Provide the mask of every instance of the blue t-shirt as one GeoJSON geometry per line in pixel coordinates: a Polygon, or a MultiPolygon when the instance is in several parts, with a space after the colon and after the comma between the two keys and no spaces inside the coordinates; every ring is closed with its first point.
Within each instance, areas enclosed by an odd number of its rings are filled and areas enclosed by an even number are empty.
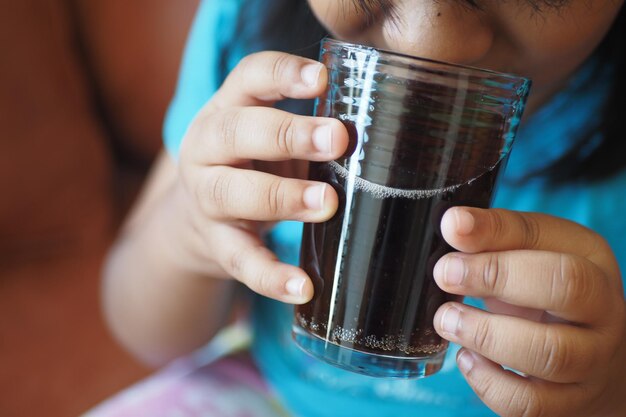
{"type": "MultiPolygon", "coordinates": [[[[292,307],[257,296],[253,313],[254,340],[252,350],[259,367],[270,385],[281,399],[288,410],[301,417],[334,417],[344,415],[367,417],[435,416],[440,417],[493,416],[471,390],[456,367],[454,356],[459,347],[451,344],[444,367],[438,374],[421,380],[378,379],[347,372],[311,358],[297,348],[291,339],[292,307]]],[[[626,264],[626,220],[623,215],[626,210],[626,171],[595,184],[571,184],[555,187],[538,178],[523,182],[517,181],[528,172],[546,165],[567,150],[578,132],[598,114],[606,92],[606,85],[600,82],[591,91],[582,91],[575,87],[585,78],[584,72],[573,79],[571,85],[525,122],[521,129],[496,196],[495,206],[515,210],[543,212],[578,222],[594,230],[607,239],[616,254],[623,270],[626,264]]],[[[223,81],[226,70],[232,69],[241,57],[253,50],[237,40],[236,25],[244,0],[204,1],[201,5],[187,44],[176,94],[168,113],[164,130],[166,147],[171,154],[176,156],[186,129],[199,109],[206,103],[223,81]]],[[[297,265],[302,225],[295,222],[284,222],[277,225],[268,238],[271,247],[283,261],[297,265]]]]}

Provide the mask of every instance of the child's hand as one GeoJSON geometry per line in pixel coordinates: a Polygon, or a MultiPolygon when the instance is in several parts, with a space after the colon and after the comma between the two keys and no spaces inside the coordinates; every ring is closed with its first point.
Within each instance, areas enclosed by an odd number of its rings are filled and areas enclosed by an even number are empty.
{"type": "Polygon", "coordinates": [[[441,225],[444,238],[461,253],[447,254],[435,266],[435,279],[440,287],[450,293],[485,298],[492,314],[458,303],[448,303],[440,308],[434,320],[437,331],[442,337],[464,346],[457,358],[458,365],[471,386],[487,405],[501,416],[554,417],[626,416],[626,380],[625,305],[619,268],[609,246],[599,235],[579,225],[549,216],[492,209],[454,208],[446,212],[441,225]],[[503,369],[500,365],[520,371],[524,376],[503,369]]]}
{"type": "Polygon", "coordinates": [[[201,274],[219,278],[235,278],[260,294],[291,303],[304,303],[312,297],[313,289],[308,277],[300,268],[280,263],[259,238],[260,223],[287,219],[311,222],[328,220],[336,210],[338,202],[336,192],[326,184],[297,179],[306,176],[306,165],[291,160],[327,161],[341,157],[348,145],[348,133],[338,120],[298,116],[269,107],[275,102],[285,98],[303,99],[316,97],[325,90],[327,78],[326,68],[321,64],[307,59],[276,52],[263,52],[246,57],[233,71],[213,98],[199,113],[185,136],[180,154],[177,213],[181,216],[179,236],[183,238],[175,242],[184,265],[193,265],[201,274]],[[274,162],[263,164],[265,173],[253,169],[253,160],[274,162]]]}

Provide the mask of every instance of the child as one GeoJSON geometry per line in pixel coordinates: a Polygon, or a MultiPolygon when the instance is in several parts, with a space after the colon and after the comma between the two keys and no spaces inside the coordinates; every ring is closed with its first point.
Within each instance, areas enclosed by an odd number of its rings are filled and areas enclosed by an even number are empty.
{"type": "Polygon", "coordinates": [[[165,129],[168,154],[161,158],[131,219],[111,254],[105,274],[104,307],[112,329],[127,348],[146,361],[158,366],[202,346],[223,326],[241,297],[234,284],[237,280],[264,297],[255,296],[250,313],[254,332],[250,356],[230,356],[198,368],[185,359],[132,391],[133,406],[117,398],[94,410],[93,415],[185,415],[400,416],[485,416],[494,413],[504,416],[626,416],[626,318],[622,278],[617,264],[626,265],[625,145],[617,124],[624,113],[624,51],[620,44],[626,23],[621,1],[507,1],[313,0],[235,1],[203,1],[190,38],[178,88],[165,129]],[[442,217],[442,235],[458,252],[444,256],[435,266],[435,280],[444,291],[484,299],[489,312],[459,303],[442,305],[433,322],[439,334],[463,348],[451,347],[446,367],[437,375],[421,380],[382,380],[349,373],[310,359],[289,340],[291,314],[286,304],[304,303],[312,297],[312,285],[305,273],[295,266],[300,229],[296,223],[280,223],[267,233],[275,221],[321,222],[331,217],[338,205],[333,188],[306,180],[306,161],[330,161],[345,153],[347,133],[339,121],[296,115],[293,102],[272,108],[283,99],[307,100],[321,94],[328,78],[324,67],[312,60],[280,52],[250,53],[260,50],[301,50],[321,36],[306,6],[332,36],[418,56],[519,74],[534,79],[526,115],[496,200],[497,209],[452,208],[442,217]]]}

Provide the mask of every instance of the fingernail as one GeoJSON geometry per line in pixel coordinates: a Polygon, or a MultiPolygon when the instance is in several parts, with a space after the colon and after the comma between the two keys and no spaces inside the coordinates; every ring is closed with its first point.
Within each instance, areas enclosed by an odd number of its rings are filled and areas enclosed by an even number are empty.
{"type": "Polygon", "coordinates": [[[455,218],[457,225],[457,233],[461,235],[467,235],[471,233],[473,229],[475,224],[475,220],[472,214],[466,210],[462,209],[455,209],[454,212],[455,218]]]}
{"type": "Polygon", "coordinates": [[[302,80],[307,86],[312,87],[316,86],[317,84],[322,67],[322,64],[317,63],[315,64],[309,64],[304,66],[301,70],[301,76],[302,80]]]}
{"type": "Polygon", "coordinates": [[[288,280],[285,285],[285,288],[288,294],[295,297],[302,297],[303,293],[304,286],[306,281],[303,277],[295,277],[288,280]]]}
{"type": "Polygon", "coordinates": [[[332,150],[332,129],[330,125],[325,125],[318,127],[314,130],[312,139],[314,145],[319,152],[325,154],[330,154],[332,150]]]}
{"type": "Polygon", "coordinates": [[[461,285],[464,279],[465,275],[465,264],[463,260],[458,257],[454,256],[448,256],[445,260],[443,279],[445,283],[451,286],[457,286],[461,285]]]}
{"type": "Polygon", "coordinates": [[[305,189],[303,196],[304,203],[308,209],[313,210],[322,210],[324,206],[325,191],[327,184],[316,184],[309,187],[305,189]]]}
{"type": "Polygon", "coordinates": [[[473,368],[475,361],[474,355],[470,352],[466,350],[462,350],[457,359],[457,363],[459,368],[463,373],[467,373],[473,368]]]}
{"type": "Polygon", "coordinates": [[[441,327],[443,332],[454,335],[457,332],[460,320],[460,312],[457,308],[453,307],[449,307],[442,315],[441,323],[441,327]]]}

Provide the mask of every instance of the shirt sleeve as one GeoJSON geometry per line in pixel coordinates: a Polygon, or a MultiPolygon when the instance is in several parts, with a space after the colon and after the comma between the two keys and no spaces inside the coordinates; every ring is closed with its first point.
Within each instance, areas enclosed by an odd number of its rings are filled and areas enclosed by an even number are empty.
{"type": "Polygon", "coordinates": [[[184,52],[175,93],[166,114],[163,131],[165,148],[174,159],[178,158],[181,143],[189,125],[197,113],[212,96],[222,83],[225,75],[221,69],[221,64],[224,60],[224,55],[235,34],[242,0],[202,0],[200,4],[188,37],[184,52]]]}

